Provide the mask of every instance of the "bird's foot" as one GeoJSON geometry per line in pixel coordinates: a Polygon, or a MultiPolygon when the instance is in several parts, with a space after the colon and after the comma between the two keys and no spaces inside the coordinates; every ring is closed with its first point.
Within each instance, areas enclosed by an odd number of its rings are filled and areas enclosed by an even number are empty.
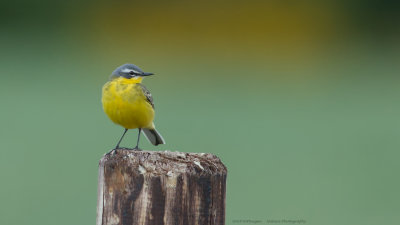
{"type": "Polygon", "coordinates": [[[109,152],[105,154],[105,156],[109,156],[117,153],[117,148],[110,150],[109,152]]]}
{"type": "Polygon", "coordinates": [[[136,146],[135,148],[119,147],[117,147],[111,150],[107,153],[104,155],[108,156],[117,154],[118,151],[121,150],[139,151],[142,151],[142,149],[140,149],[140,148],[136,146]]]}
{"type": "Polygon", "coordinates": [[[137,151],[142,151],[142,149],[141,149],[137,146],[134,148],[130,150],[137,151]]]}

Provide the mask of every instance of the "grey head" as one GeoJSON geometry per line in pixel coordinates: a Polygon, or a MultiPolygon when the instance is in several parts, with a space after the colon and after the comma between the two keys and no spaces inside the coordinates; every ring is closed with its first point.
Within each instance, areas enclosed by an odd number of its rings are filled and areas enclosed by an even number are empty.
{"type": "Polygon", "coordinates": [[[121,66],[120,66],[113,71],[111,76],[110,78],[112,79],[120,77],[123,77],[129,79],[136,77],[141,77],[153,75],[153,73],[146,72],[142,71],[139,67],[133,64],[125,64],[121,66]]]}

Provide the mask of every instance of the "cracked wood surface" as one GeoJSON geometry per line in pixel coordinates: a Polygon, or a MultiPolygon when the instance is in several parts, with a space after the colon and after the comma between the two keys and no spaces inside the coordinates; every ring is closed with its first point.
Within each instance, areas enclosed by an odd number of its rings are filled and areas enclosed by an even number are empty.
{"type": "Polygon", "coordinates": [[[103,156],[99,164],[97,219],[97,225],[221,225],[225,224],[225,190],[227,170],[219,158],[212,154],[206,153],[189,153],[162,151],[135,151],[120,149],[115,153],[103,156]]]}

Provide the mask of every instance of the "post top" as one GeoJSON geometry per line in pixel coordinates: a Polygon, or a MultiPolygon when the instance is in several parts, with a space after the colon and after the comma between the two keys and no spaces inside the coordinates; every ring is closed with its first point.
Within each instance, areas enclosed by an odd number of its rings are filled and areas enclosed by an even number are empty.
{"type": "Polygon", "coordinates": [[[113,166],[113,164],[120,166],[137,168],[139,174],[145,174],[158,175],[175,176],[182,174],[211,175],[221,174],[226,176],[227,170],[225,166],[218,157],[210,153],[192,153],[164,151],[149,151],[145,150],[141,151],[136,151],[124,149],[119,149],[108,154],[105,154],[100,161],[101,166],[107,165],[108,166],[113,166]]]}

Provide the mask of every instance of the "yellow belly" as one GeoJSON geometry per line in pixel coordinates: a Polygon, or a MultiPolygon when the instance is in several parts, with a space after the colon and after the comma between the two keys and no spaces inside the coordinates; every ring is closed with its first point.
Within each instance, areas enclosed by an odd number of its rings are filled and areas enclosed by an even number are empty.
{"type": "Polygon", "coordinates": [[[104,111],[113,122],[122,126],[127,129],[144,128],[153,128],[154,111],[153,107],[147,102],[146,98],[142,92],[140,87],[137,87],[136,84],[122,83],[118,80],[114,80],[105,84],[103,88],[102,102],[104,111]]]}

